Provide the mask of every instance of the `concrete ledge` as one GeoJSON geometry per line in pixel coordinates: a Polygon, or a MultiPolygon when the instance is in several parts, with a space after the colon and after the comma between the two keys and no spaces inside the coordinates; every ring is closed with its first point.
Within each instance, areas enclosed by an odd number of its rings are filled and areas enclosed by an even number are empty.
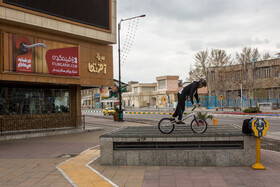
{"type": "Polygon", "coordinates": [[[202,134],[195,134],[191,131],[189,126],[180,127],[176,132],[176,128],[172,134],[161,134],[156,126],[140,127],[129,127],[110,133],[100,136],[101,156],[101,164],[108,165],[147,166],[221,166],[226,167],[230,166],[234,167],[245,166],[250,166],[254,164],[256,160],[256,141],[254,136],[249,136],[243,135],[241,130],[229,125],[223,126],[210,126],[206,133],[202,134]],[[211,145],[207,147],[202,147],[206,142],[211,142],[211,145]],[[239,147],[229,146],[237,142],[241,145],[239,147]],[[218,147],[221,145],[226,147],[218,147]]]}

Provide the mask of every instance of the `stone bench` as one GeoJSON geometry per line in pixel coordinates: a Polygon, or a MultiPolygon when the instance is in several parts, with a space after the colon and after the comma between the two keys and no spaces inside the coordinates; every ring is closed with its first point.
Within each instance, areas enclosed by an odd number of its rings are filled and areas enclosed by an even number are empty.
{"type": "Polygon", "coordinates": [[[230,125],[223,125],[213,126],[214,125],[208,127],[207,131],[203,134],[196,134],[192,132],[189,126],[176,126],[172,134],[161,134],[156,126],[134,127],[126,127],[110,133],[100,136],[101,164],[108,165],[147,166],[237,166],[250,166],[254,164],[256,160],[256,141],[254,136],[247,136],[243,134],[240,129],[230,125]]]}

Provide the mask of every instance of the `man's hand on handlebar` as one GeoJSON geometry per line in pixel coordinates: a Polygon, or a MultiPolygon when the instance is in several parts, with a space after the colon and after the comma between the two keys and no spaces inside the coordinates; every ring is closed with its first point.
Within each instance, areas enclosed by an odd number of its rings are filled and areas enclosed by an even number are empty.
{"type": "Polygon", "coordinates": [[[201,103],[196,104],[198,105],[194,104],[192,105],[195,107],[196,107],[199,106],[197,107],[201,106],[201,103]]]}

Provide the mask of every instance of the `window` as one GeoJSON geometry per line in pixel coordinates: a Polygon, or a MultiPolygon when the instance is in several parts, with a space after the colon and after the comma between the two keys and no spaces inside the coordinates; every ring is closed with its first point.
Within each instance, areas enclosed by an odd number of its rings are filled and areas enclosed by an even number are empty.
{"type": "Polygon", "coordinates": [[[260,69],[256,69],[255,72],[255,78],[260,78],[260,69]]]}
{"type": "Polygon", "coordinates": [[[264,72],[265,78],[270,77],[270,67],[268,67],[264,69],[264,72]]]}
{"type": "Polygon", "coordinates": [[[50,113],[69,112],[69,89],[55,89],[35,88],[31,88],[9,87],[2,87],[0,90],[0,115],[23,114],[43,114],[50,113]]]}
{"type": "Polygon", "coordinates": [[[280,77],[279,71],[276,71],[275,73],[275,77],[280,77]]]}
{"type": "Polygon", "coordinates": [[[274,66],[274,69],[275,77],[280,77],[279,72],[279,66],[274,66]]]}
{"type": "Polygon", "coordinates": [[[243,75],[243,80],[247,80],[247,74],[246,71],[243,75]]]}
{"type": "Polygon", "coordinates": [[[235,75],[235,80],[239,80],[240,79],[240,75],[239,72],[236,72],[235,75]]]}
{"type": "Polygon", "coordinates": [[[215,81],[215,71],[212,71],[211,74],[211,80],[214,81],[215,81]]]}
{"type": "Polygon", "coordinates": [[[166,80],[159,80],[158,83],[158,89],[166,89],[166,80]]]}
{"type": "Polygon", "coordinates": [[[155,91],[155,88],[153,87],[142,87],[142,92],[148,92],[155,91]]]}

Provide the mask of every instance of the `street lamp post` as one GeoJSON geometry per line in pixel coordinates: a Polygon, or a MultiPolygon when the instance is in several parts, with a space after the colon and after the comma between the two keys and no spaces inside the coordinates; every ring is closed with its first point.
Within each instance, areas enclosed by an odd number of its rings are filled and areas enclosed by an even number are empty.
{"type": "Polygon", "coordinates": [[[134,19],[142,17],[144,17],[147,15],[139,15],[141,16],[137,16],[125,19],[121,19],[119,23],[118,24],[118,48],[119,64],[119,85],[118,89],[119,99],[119,120],[118,120],[119,122],[123,121],[123,117],[122,104],[122,96],[121,92],[122,88],[121,81],[121,58],[120,41],[120,34],[121,26],[121,22],[134,19]]]}

